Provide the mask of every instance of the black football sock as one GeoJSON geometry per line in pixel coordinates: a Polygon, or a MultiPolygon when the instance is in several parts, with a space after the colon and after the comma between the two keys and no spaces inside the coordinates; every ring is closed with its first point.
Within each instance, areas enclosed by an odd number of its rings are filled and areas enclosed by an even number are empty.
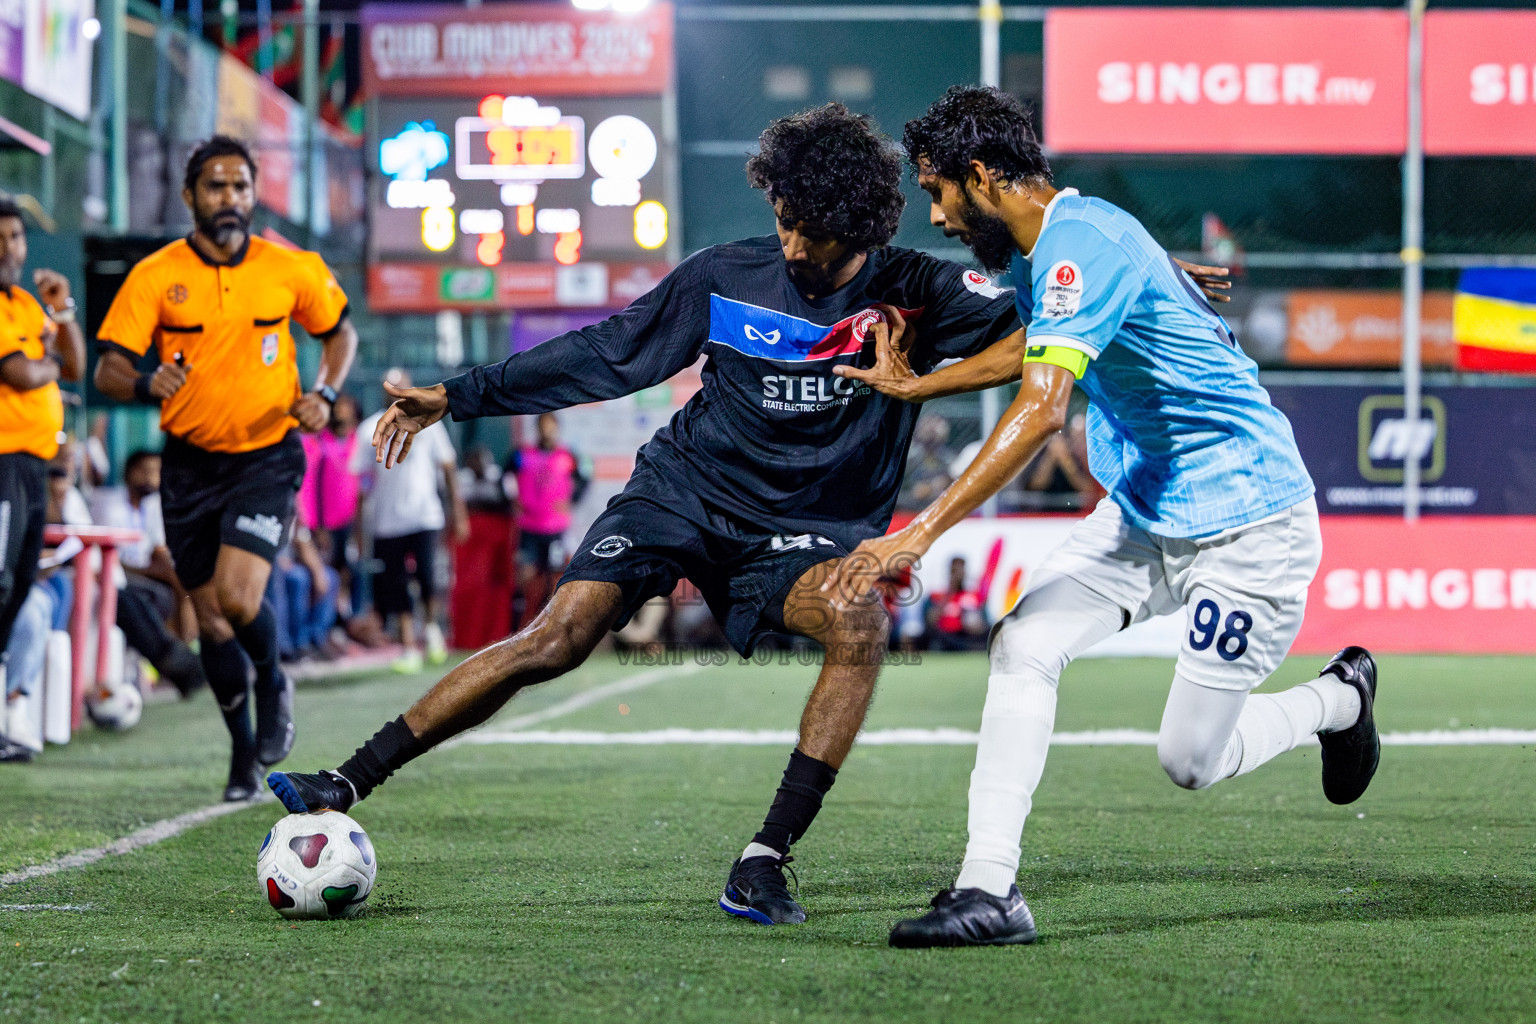
{"type": "Polygon", "coordinates": [[[254,739],[248,710],[249,662],[240,643],[232,638],[221,643],[204,636],[201,643],[200,656],[210,688],[221,710],[236,753],[248,752],[254,749],[254,739]]]}
{"type": "Polygon", "coordinates": [[[824,762],[809,756],[796,749],[791,755],[781,783],[761,830],[754,837],[753,841],[787,855],[793,842],[803,836],[819,812],[824,797],[835,781],[837,770],[824,762]]]}
{"type": "Polygon", "coordinates": [[[425,752],[427,748],[417,739],[401,716],[384,726],[337,769],[355,788],[360,801],[398,769],[425,752]]]}
{"type": "Polygon", "coordinates": [[[235,636],[255,667],[254,685],[260,692],[265,693],[275,689],[277,682],[279,648],[276,618],[270,603],[264,600],[258,613],[247,625],[234,627],[235,636]]]}

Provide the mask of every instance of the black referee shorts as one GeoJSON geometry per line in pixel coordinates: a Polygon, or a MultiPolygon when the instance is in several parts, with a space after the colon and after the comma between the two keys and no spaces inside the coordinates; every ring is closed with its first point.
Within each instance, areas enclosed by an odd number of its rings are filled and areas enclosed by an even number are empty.
{"type": "Polygon", "coordinates": [[[845,548],[829,538],[811,534],[791,536],[775,534],[691,496],[703,525],[644,498],[619,494],[593,524],[568,565],[559,583],[577,580],[613,582],[623,593],[623,609],[613,629],[621,629],[647,599],[670,594],[680,579],[687,578],[697,586],[733,648],[745,658],[766,635],[790,633],[783,620],[783,604],[794,583],[814,565],[849,554],[845,548]]]}
{"type": "Polygon", "coordinates": [[[295,513],[296,494],[303,479],[306,463],[298,431],[292,431],[278,444],[244,453],[211,452],[169,435],[162,457],[161,499],[167,544],[183,587],[190,591],[212,580],[220,547],[226,545],[250,552],[271,563],[287,541],[295,513]]]}
{"type": "Polygon", "coordinates": [[[4,559],[0,566],[0,653],[5,650],[15,620],[36,576],[47,506],[46,462],[35,455],[18,452],[0,454],[0,558],[4,559]]]}
{"type": "Polygon", "coordinates": [[[374,609],[382,616],[411,613],[413,605],[408,583],[412,577],[416,579],[423,604],[436,597],[436,554],[439,532],[435,530],[426,530],[395,537],[374,537],[373,555],[382,565],[373,578],[374,609]]]}

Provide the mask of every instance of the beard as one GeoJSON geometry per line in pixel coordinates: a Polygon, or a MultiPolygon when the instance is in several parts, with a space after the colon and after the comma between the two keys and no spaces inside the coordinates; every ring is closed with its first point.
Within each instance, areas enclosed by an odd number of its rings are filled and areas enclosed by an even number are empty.
{"type": "Polygon", "coordinates": [[[1012,257],[1018,250],[1018,246],[1002,218],[983,212],[967,194],[962,212],[966,227],[961,238],[984,268],[995,275],[1006,271],[1010,268],[1012,257]]]}
{"type": "Polygon", "coordinates": [[[859,252],[851,249],[832,263],[825,266],[818,265],[804,260],[786,261],[786,271],[791,281],[804,296],[821,298],[836,290],[835,278],[859,252]]]}
{"type": "Polygon", "coordinates": [[[195,220],[197,230],[220,247],[227,246],[236,233],[247,234],[249,226],[249,217],[232,208],[225,208],[206,213],[198,210],[195,220]]]}
{"type": "Polygon", "coordinates": [[[9,257],[0,261],[0,288],[8,289],[16,286],[20,283],[23,266],[23,262],[9,257]]]}

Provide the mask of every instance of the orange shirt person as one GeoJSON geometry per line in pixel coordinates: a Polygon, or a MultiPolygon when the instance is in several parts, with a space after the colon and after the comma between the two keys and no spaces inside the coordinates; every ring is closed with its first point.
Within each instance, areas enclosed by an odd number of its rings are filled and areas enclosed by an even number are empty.
{"type": "Polygon", "coordinates": [[[217,135],[194,151],[187,164],[182,197],[192,211],[195,231],[140,261],[129,274],[98,331],[97,387],[111,398],[158,404],[167,438],[163,455],[162,499],[167,545],[197,613],[205,671],[232,737],[232,759],[225,800],[247,800],[259,790],[262,767],[285,758],[293,742],[292,684],[279,667],[275,616],[263,599],[273,560],[291,528],[306,460],[296,431],[315,432],[323,428],[355,354],[358,337],[348,317],[347,299],[322,259],[314,253],[294,251],[250,235],[257,167],[244,144],[217,135]],[[291,325],[295,322],[323,343],[320,368],[310,391],[301,389],[291,325]],[[248,660],[255,668],[255,732],[246,710],[248,660]],[[139,374],[134,364],[154,344],[160,361],[153,373],[139,374]]]}
{"type": "MultiPolygon", "coordinates": [[[[57,453],[64,424],[63,405],[58,380],[78,380],[84,359],[83,340],[75,321],[75,310],[67,279],[53,270],[39,269],[32,275],[43,304],[18,286],[27,256],[27,242],[21,210],[10,199],[0,199],[0,560],[0,653],[6,649],[16,617],[35,579],[46,509],[46,465],[57,453]]],[[[30,760],[31,752],[0,737],[0,761],[30,760]]]]}

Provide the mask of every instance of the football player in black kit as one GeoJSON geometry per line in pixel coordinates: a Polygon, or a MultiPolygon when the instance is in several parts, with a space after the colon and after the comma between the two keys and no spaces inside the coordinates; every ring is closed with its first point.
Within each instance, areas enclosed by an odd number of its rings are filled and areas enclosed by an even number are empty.
{"type": "Polygon", "coordinates": [[[999,363],[1018,363],[1025,343],[1011,295],[961,265],[889,245],[903,209],[901,153],[864,117],[831,104],[772,122],[747,166],[748,181],[772,203],[778,233],[706,248],[686,259],[653,290],[610,319],[428,388],[397,389],[372,441],[387,465],[406,456],[415,433],[442,418],[538,413],[619,397],[661,383],[705,356],[701,390],[639,451],[631,481],[590,528],[546,608],[522,631],[463,662],[333,772],[272,774],[267,782],[291,812],[349,809],[410,759],[489,718],[520,689],[570,672],[649,598],[669,594],[683,576],[698,586],[733,647],[745,657],[769,633],[797,634],[820,642],[826,655],[800,722],[799,739],[762,827],[732,865],[719,904],[727,912],[765,924],[802,923],[806,916],[785,885],[783,867],[820,808],[862,724],[886,648],[888,620],[880,605],[857,605],[818,590],[828,574],[859,542],[887,531],[918,409],[833,374],[834,365],[869,364],[878,335],[907,347],[913,370],[927,374],[942,360],[990,350],[999,363]]]}

